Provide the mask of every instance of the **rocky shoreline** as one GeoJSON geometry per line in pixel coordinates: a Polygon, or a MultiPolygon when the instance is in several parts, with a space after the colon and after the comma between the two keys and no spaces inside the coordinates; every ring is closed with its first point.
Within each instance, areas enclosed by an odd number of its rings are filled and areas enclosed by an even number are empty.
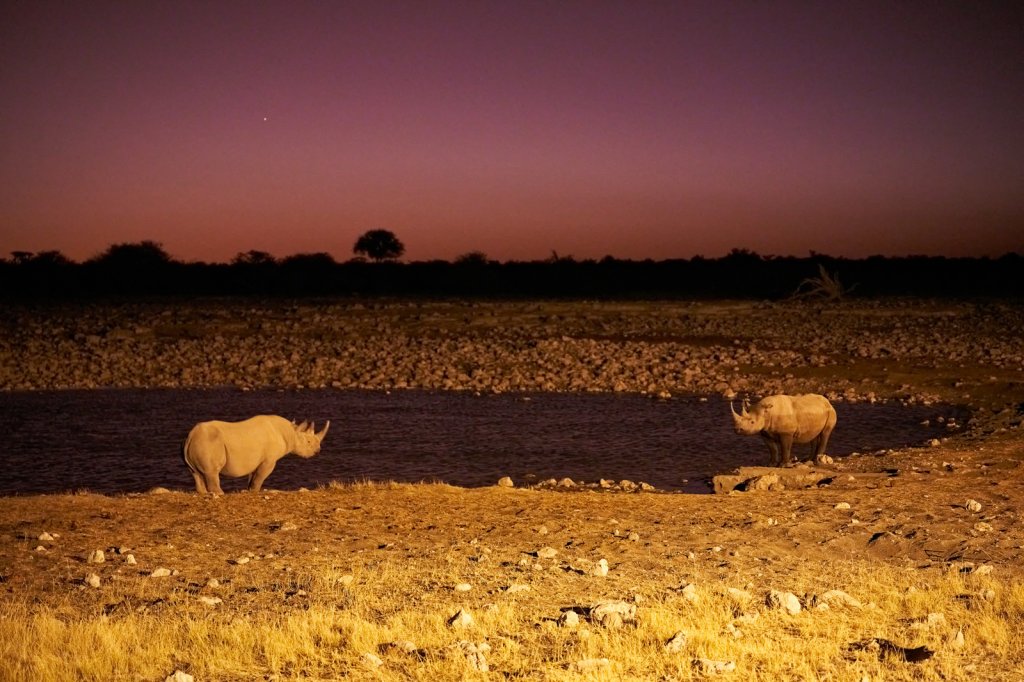
{"type": "Polygon", "coordinates": [[[588,391],[637,393],[665,397],[679,394],[762,395],[778,392],[820,392],[837,401],[897,400],[908,403],[950,402],[1005,411],[1021,392],[1024,375],[1024,306],[1010,302],[948,302],[905,299],[818,304],[790,302],[598,302],[576,301],[485,302],[437,301],[262,301],[221,299],[192,301],[25,305],[7,306],[0,343],[0,391],[120,387],[198,387],[470,390],[480,392],[588,391]]]}

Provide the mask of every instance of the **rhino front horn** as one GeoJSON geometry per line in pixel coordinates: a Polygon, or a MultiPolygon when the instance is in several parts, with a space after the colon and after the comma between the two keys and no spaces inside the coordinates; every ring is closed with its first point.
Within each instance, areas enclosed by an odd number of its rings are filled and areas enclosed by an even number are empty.
{"type": "Polygon", "coordinates": [[[323,428],[320,432],[315,434],[318,440],[322,441],[328,430],[330,425],[330,420],[328,419],[323,428]]]}

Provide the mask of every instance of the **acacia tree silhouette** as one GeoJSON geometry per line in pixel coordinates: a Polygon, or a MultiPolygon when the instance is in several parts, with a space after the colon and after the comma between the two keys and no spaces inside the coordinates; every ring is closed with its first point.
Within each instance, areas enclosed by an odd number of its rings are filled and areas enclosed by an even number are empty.
{"type": "Polygon", "coordinates": [[[380,229],[375,229],[366,232],[358,238],[353,248],[355,254],[362,254],[377,262],[396,259],[404,253],[405,247],[392,231],[380,229]]]}

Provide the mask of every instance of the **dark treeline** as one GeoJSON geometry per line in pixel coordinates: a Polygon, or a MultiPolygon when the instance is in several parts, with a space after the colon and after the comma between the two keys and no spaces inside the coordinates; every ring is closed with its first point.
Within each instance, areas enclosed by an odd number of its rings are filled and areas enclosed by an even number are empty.
{"type": "Polygon", "coordinates": [[[454,261],[374,262],[357,259],[338,263],[327,253],[299,254],[278,260],[260,251],[241,254],[230,263],[177,262],[153,242],[113,246],[101,256],[79,264],[54,251],[34,253],[18,252],[0,262],[0,286],[6,298],[80,298],[122,296],[449,296],[462,297],[711,298],[783,299],[796,293],[817,298],[895,296],[977,297],[1019,297],[1024,295],[1024,255],[1008,254],[998,258],[876,257],[861,259],[836,258],[813,253],[808,258],[765,256],[740,248],[723,257],[633,261],[607,257],[599,261],[552,257],[544,261],[496,262],[479,253],[467,254],[454,261]]]}

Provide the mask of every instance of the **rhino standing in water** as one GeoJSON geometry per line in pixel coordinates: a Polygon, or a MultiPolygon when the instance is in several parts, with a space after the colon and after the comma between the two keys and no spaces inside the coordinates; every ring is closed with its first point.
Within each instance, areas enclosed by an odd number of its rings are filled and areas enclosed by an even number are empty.
{"type": "Polygon", "coordinates": [[[771,466],[791,466],[791,444],[814,442],[815,457],[824,454],[830,435],[836,424],[836,412],[826,397],[817,394],[789,395],[778,394],[765,397],[748,411],[745,400],[741,413],[737,413],[730,402],[736,433],[743,435],[761,435],[767,443],[771,457],[771,466]]]}
{"type": "Polygon", "coordinates": [[[330,425],[329,420],[319,433],[315,432],[314,425],[304,422],[299,425],[282,417],[273,415],[261,415],[237,422],[214,421],[200,422],[190,432],[183,446],[184,460],[192,472],[198,493],[223,494],[220,484],[220,474],[232,477],[249,476],[248,490],[258,492],[266,478],[273,470],[278,460],[291,453],[307,458],[317,454],[330,425]]]}

